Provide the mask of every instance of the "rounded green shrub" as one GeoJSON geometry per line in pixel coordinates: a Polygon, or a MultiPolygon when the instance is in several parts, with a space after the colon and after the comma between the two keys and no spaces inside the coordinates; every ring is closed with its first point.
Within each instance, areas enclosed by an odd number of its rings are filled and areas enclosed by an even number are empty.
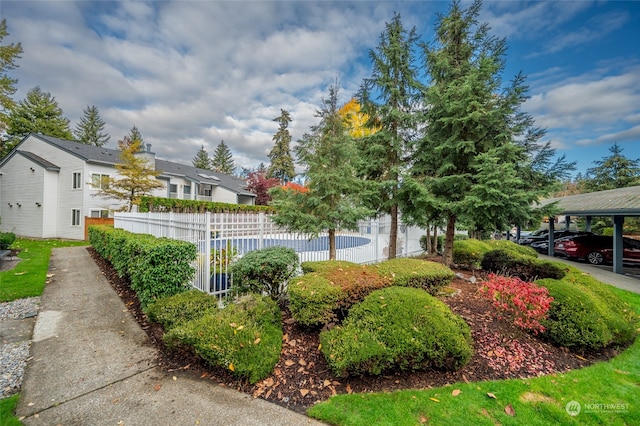
{"type": "Polygon", "coordinates": [[[526,281],[537,279],[547,278],[560,279],[565,276],[565,267],[562,263],[546,261],[533,257],[526,256],[514,251],[510,251],[503,249],[496,249],[485,253],[482,259],[481,266],[483,270],[500,274],[514,276],[526,281]]]}
{"type": "Polygon", "coordinates": [[[554,298],[546,320],[542,322],[546,329],[544,335],[554,344],[570,348],[583,349],[597,349],[611,345],[619,345],[631,342],[635,339],[637,332],[637,319],[633,310],[604,284],[574,268],[569,266],[569,272],[562,280],[544,279],[535,282],[549,289],[549,294],[554,298]]]}
{"type": "Polygon", "coordinates": [[[265,378],[272,372],[280,357],[283,336],[280,310],[276,302],[267,297],[250,294],[220,309],[207,311],[203,316],[171,328],[163,337],[169,347],[180,346],[190,348],[211,365],[228,369],[238,376],[246,378],[253,384],[265,378]]]}
{"type": "Polygon", "coordinates": [[[206,293],[196,290],[191,290],[171,296],[160,298],[146,307],[145,313],[151,321],[161,324],[166,330],[175,326],[200,317],[207,313],[210,309],[216,309],[218,305],[218,299],[206,293]]]}
{"type": "Polygon", "coordinates": [[[317,327],[335,321],[337,317],[335,312],[340,302],[344,297],[344,293],[339,286],[332,283],[326,278],[316,273],[309,273],[291,280],[288,287],[289,301],[289,307],[292,317],[300,324],[307,327],[317,327]]]}
{"type": "Polygon", "coordinates": [[[322,273],[337,269],[349,267],[358,266],[358,264],[349,261],[329,260],[325,261],[310,261],[301,263],[301,269],[304,274],[317,272],[318,273],[322,273]]]}
{"type": "Polygon", "coordinates": [[[0,250],[7,250],[12,245],[16,238],[16,234],[9,232],[0,232],[0,250]]]}
{"type": "Polygon", "coordinates": [[[525,256],[534,258],[538,258],[538,253],[532,248],[528,246],[520,245],[514,242],[507,240],[488,240],[487,243],[491,249],[500,249],[512,253],[516,253],[525,256]]]}
{"type": "Polygon", "coordinates": [[[440,263],[418,259],[404,258],[395,258],[397,259],[388,260],[372,266],[382,275],[390,278],[392,285],[407,287],[413,287],[422,289],[433,295],[437,294],[441,290],[445,287],[450,284],[455,275],[453,271],[449,268],[440,263]]]}
{"type": "Polygon", "coordinates": [[[454,241],[453,248],[453,262],[456,264],[474,268],[479,268],[483,255],[492,249],[487,242],[474,239],[464,240],[454,241]]]}
{"type": "Polygon", "coordinates": [[[295,275],[299,266],[299,259],[297,254],[293,249],[279,246],[274,246],[249,252],[240,259],[232,264],[231,269],[233,276],[233,289],[240,293],[250,292],[260,294],[265,293],[270,295],[273,300],[280,300],[285,294],[288,280],[295,275]]]}
{"type": "Polygon", "coordinates": [[[463,319],[453,313],[446,305],[424,291],[419,289],[394,286],[373,292],[362,302],[353,306],[342,325],[327,331],[320,332],[322,351],[334,373],[339,376],[370,374],[377,375],[393,369],[416,370],[431,367],[450,369],[458,369],[470,360],[472,353],[472,345],[470,329],[463,319]]]}

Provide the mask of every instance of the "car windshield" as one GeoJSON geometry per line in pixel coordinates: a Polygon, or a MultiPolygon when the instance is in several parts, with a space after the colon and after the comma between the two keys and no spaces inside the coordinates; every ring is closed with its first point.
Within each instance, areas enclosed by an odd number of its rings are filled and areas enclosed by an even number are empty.
{"type": "Polygon", "coordinates": [[[548,230],[540,229],[542,230],[537,230],[530,234],[530,236],[540,236],[548,233],[548,230]]]}

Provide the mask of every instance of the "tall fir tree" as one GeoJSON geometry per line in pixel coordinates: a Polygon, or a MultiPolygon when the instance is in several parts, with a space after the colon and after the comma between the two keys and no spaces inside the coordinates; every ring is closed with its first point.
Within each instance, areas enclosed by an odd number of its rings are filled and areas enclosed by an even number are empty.
{"type": "Polygon", "coordinates": [[[276,223],[289,229],[314,235],[327,230],[329,242],[329,259],[336,259],[336,229],[357,229],[357,221],[370,215],[372,211],[361,205],[359,197],[362,193],[363,181],[357,177],[356,172],[359,166],[360,157],[344,120],[339,111],[337,102],[338,90],[337,84],[329,89],[329,98],[323,101],[322,109],[315,114],[320,120],[319,124],[311,128],[311,132],[304,135],[295,150],[299,163],[305,167],[305,175],[308,180],[308,186],[299,188],[290,183],[283,187],[276,187],[270,191],[272,198],[270,205],[274,206],[277,212],[273,219],[276,223]]]}
{"type": "Polygon", "coordinates": [[[392,20],[386,24],[378,46],[370,52],[373,68],[371,77],[365,80],[359,94],[362,113],[369,117],[367,124],[369,135],[360,139],[361,154],[366,160],[361,172],[364,178],[371,182],[375,182],[376,187],[368,201],[369,207],[379,209],[379,213],[388,213],[391,218],[388,257],[395,258],[397,251],[399,207],[399,192],[406,162],[405,157],[415,135],[419,117],[416,111],[420,96],[422,86],[418,79],[418,71],[413,53],[417,46],[418,36],[414,27],[408,31],[404,28],[399,14],[395,14],[392,20]]]}
{"type": "Polygon", "coordinates": [[[219,172],[231,175],[235,174],[235,169],[233,157],[231,151],[224,141],[222,140],[218,145],[211,160],[211,166],[213,171],[219,172]]]}
{"type": "Polygon", "coordinates": [[[295,171],[294,162],[290,150],[291,136],[288,127],[291,121],[291,117],[288,111],[281,109],[281,115],[272,120],[280,124],[277,132],[273,137],[274,145],[269,154],[270,161],[271,161],[267,174],[267,178],[277,178],[283,183],[291,181],[295,176],[295,171]]]}
{"type": "Polygon", "coordinates": [[[457,221],[463,221],[477,231],[503,229],[513,220],[521,220],[532,215],[531,205],[545,190],[525,181],[526,174],[532,171],[528,156],[534,149],[515,142],[515,137],[523,134],[532,122],[519,109],[526,99],[526,89],[522,75],[517,76],[508,87],[503,88],[500,75],[504,68],[505,40],[490,36],[487,24],[478,25],[477,19],[482,3],[477,0],[467,9],[462,9],[458,0],[453,2],[446,16],[439,16],[436,27],[435,42],[431,45],[423,45],[427,70],[431,80],[422,104],[430,106],[425,112],[424,136],[418,141],[412,160],[412,172],[406,185],[412,189],[410,210],[418,210],[443,217],[447,221],[443,263],[452,265],[453,241],[457,221]]]}
{"type": "Polygon", "coordinates": [[[64,117],[62,109],[58,105],[56,100],[50,93],[42,91],[38,86],[28,91],[25,98],[19,102],[12,110],[8,118],[8,124],[7,131],[10,145],[13,146],[31,132],[53,137],[70,140],[73,138],[69,126],[69,120],[64,117]]]}
{"type": "MultiPolygon", "coordinates": [[[[12,96],[15,94],[16,90],[17,79],[9,77],[8,71],[17,68],[16,60],[20,58],[20,54],[24,52],[20,43],[5,43],[4,40],[9,34],[7,27],[6,19],[0,20],[0,134],[6,129],[9,112],[11,111],[15,104],[12,96]]],[[[0,146],[0,158],[3,158],[2,151],[2,146],[0,146]]]]}
{"type": "Polygon", "coordinates": [[[212,169],[211,160],[207,152],[204,148],[203,144],[192,161],[193,166],[201,169],[210,170],[212,169]]]}
{"type": "Polygon", "coordinates": [[[588,169],[585,184],[587,191],[598,191],[640,185],[640,159],[629,159],[622,153],[623,149],[615,142],[609,149],[610,155],[602,159],[593,162],[596,166],[588,169]]]}
{"type": "Polygon", "coordinates": [[[100,147],[108,143],[110,136],[103,132],[106,123],[100,117],[98,108],[95,106],[87,106],[87,108],[83,110],[83,116],[77,124],[74,130],[74,134],[76,141],[86,144],[100,147]]]}

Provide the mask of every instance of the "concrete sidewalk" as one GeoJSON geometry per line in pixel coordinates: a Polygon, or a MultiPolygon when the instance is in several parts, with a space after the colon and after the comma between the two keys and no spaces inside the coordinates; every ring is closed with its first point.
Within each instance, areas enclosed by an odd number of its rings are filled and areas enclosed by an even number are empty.
{"type": "Polygon", "coordinates": [[[31,350],[32,359],[28,364],[21,391],[17,414],[25,425],[244,425],[289,425],[322,424],[290,410],[217,385],[211,381],[195,379],[179,372],[167,373],[155,365],[156,350],[89,255],[85,246],[53,249],[50,266],[53,279],[45,288],[34,329],[31,350]]]}

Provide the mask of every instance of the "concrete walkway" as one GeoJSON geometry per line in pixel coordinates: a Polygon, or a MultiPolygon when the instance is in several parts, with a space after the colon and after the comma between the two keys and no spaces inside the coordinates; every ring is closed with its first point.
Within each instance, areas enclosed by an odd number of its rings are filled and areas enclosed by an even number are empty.
{"type": "Polygon", "coordinates": [[[34,329],[31,350],[32,359],[28,364],[16,413],[25,425],[248,425],[305,425],[322,424],[290,410],[217,385],[209,380],[198,380],[179,372],[167,373],[155,365],[156,350],[89,255],[85,246],[53,249],[49,271],[54,274],[51,283],[46,286],[34,329]]]}

